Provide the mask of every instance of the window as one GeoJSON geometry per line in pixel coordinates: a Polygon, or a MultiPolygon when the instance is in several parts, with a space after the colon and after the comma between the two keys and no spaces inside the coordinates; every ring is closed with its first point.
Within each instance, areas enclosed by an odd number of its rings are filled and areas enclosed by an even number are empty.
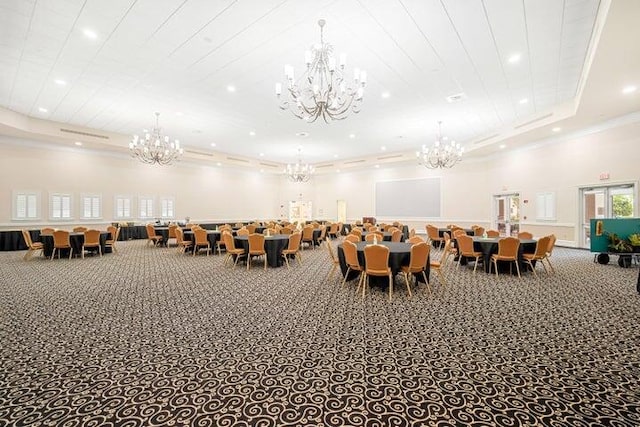
{"type": "Polygon", "coordinates": [[[115,196],[115,219],[126,219],[131,218],[132,206],[132,201],[131,197],[127,196],[115,196]]]}
{"type": "Polygon", "coordinates": [[[138,201],[139,205],[139,217],[144,219],[148,219],[153,217],[153,198],[145,196],[140,196],[138,201]]]}
{"type": "Polygon", "coordinates": [[[72,198],[70,194],[53,193],[50,197],[50,219],[55,220],[67,220],[72,219],[72,214],[71,210],[72,202],[72,198]]]}
{"type": "Polygon", "coordinates": [[[175,202],[173,198],[166,197],[161,199],[161,217],[164,218],[174,218],[175,216],[175,202]]]}
{"type": "Polygon", "coordinates": [[[83,195],[81,198],[81,217],[84,219],[97,219],[102,217],[101,212],[101,195],[83,195]]]}
{"type": "Polygon", "coordinates": [[[13,205],[12,220],[39,220],[39,209],[38,202],[40,198],[40,194],[38,192],[20,191],[13,192],[13,205]]]}
{"type": "Polygon", "coordinates": [[[555,193],[551,192],[544,192],[542,193],[538,193],[536,197],[536,220],[556,220],[555,199],[555,193]]]}

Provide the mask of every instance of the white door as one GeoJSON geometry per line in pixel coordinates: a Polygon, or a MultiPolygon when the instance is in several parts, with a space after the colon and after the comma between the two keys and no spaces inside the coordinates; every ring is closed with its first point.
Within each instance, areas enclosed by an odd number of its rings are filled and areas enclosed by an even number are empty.
{"type": "Polygon", "coordinates": [[[581,230],[581,238],[580,245],[584,248],[590,248],[590,220],[602,218],[630,218],[635,216],[635,184],[626,184],[624,185],[606,186],[587,188],[581,189],[582,199],[581,230]]]}
{"type": "Polygon", "coordinates": [[[289,201],[289,222],[298,222],[299,224],[303,224],[307,221],[310,221],[312,218],[312,202],[308,201],[289,201]]]}
{"type": "Polygon", "coordinates": [[[512,194],[500,195],[494,196],[494,220],[495,228],[499,231],[501,236],[515,236],[519,233],[520,221],[519,209],[520,211],[519,195],[517,192],[512,194]]]}
{"type": "Polygon", "coordinates": [[[337,222],[339,222],[345,224],[346,222],[347,214],[347,210],[346,201],[344,200],[337,200],[337,222]]]}

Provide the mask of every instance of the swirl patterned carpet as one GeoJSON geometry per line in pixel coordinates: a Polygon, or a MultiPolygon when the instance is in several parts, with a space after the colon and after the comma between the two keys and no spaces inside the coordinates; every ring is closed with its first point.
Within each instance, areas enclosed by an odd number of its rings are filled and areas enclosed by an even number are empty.
{"type": "Polygon", "coordinates": [[[635,289],[637,268],[595,265],[589,252],[559,248],[553,253],[556,274],[535,279],[530,272],[521,279],[476,273],[465,267],[449,271],[449,285],[442,288],[434,278],[435,293],[430,296],[423,284],[409,300],[399,283],[391,303],[384,289],[376,288],[364,300],[354,295],[354,282],[341,289],[336,273],[328,280],[329,262],[326,250],[304,251],[304,265],[264,271],[256,261],[253,269],[223,267],[221,256],[181,256],[173,249],[145,247],[144,240],[119,244],[120,252],[100,258],[22,261],[23,252],[0,252],[0,426],[461,426],[640,426],[640,298],[635,289]]]}

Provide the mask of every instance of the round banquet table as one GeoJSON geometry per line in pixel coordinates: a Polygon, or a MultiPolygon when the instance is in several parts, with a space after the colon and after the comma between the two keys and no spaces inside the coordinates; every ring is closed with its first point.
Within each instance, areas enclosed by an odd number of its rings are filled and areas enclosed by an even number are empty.
{"type": "MultiPolygon", "coordinates": [[[[388,264],[392,271],[393,276],[400,272],[402,266],[408,266],[410,261],[410,253],[412,244],[403,242],[390,242],[384,241],[377,244],[387,246],[390,251],[388,264]]],[[[358,259],[361,266],[365,267],[364,248],[372,243],[366,242],[358,242],[356,244],[358,259]]],[[[343,245],[339,244],[337,247],[338,258],[343,277],[347,271],[347,266],[344,255],[343,245]]],[[[425,273],[428,281],[430,278],[430,258],[427,258],[425,273]]],[[[376,283],[386,284],[389,281],[383,277],[382,278],[372,277],[376,283]]],[[[350,272],[346,280],[352,280],[357,276],[357,272],[350,272]]],[[[415,276],[419,281],[423,281],[421,274],[415,276]]]]}
{"type": "MultiPolygon", "coordinates": [[[[498,253],[498,241],[503,237],[489,238],[485,238],[481,236],[473,236],[474,251],[483,252],[483,265],[486,273],[491,273],[491,255],[498,253]]],[[[527,270],[528,265],[523,260],[523,253],[534,253],[536,248],[537,241],[533,239],[520,239],[520,244],[518,252],[518,261],[521,273],[527,270]]],[[[498,264],[499,272],[509,272],[509,262],[499,262],[498,264]]],[[[467,261],[464,256],[460,261],[461,264],[465,265],[467,261]]],[[[513,274],[517,274],[514,270],[513,274]]]]}
{"type": "MultiPolygon", "coordinates": [[[[271,267],[279,267],[283,265],[284,261],[282,255],[282,251],[288,247],[290,235],[277,234],[270,236],[265,236],[265,242],[264,246],[267,256],[267,264],[271,267]]],[[[234,242],[236,247],[244,249],[247,254],[249,250],[249,245],[248,236],[234,236],[234,242]]]]}
{"type": "MultiPolygon", "coordinates": [[[[215,255],[215,250],[217,242],[221,239],[221,235],[220,231],[216,230],[206,230],[208,240],[210,244],[212,250],[215,255]]],[[[189,240],[195,243],[195,236],[192,230],[187,230],[183,232],[185,240],[189,240]]]]}
{"type": "MultiPolygon", "coordinates": [[[[392,233],[388,232],[382,232],[383,237],[383,241],[391,241],[392,235],[392,233]]],[[[362,241],[364,241],[366,240],[366,236],[370,233],[368,232],[362,232],[362,241]]],[[[379,231],[378,233],[380,233],[379,231]]]]}

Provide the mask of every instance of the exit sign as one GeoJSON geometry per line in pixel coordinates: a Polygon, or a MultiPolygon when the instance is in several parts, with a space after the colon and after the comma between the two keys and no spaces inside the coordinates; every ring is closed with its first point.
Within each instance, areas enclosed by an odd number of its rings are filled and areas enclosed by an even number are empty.
{"type": "Polygon", "coordinates": [[[610,176],[608,172],[604,172],[599,174],[599,179],[602,180],[606,180],[610,178],[610,176]]]}

